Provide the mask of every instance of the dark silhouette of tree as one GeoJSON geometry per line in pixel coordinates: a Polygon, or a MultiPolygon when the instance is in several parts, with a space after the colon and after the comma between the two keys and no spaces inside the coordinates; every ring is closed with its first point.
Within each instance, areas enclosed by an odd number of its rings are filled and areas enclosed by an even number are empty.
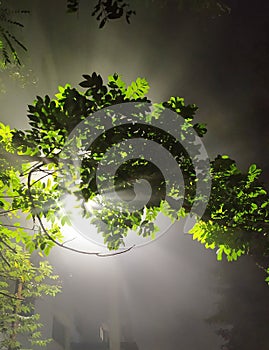
{"type": "MultiPolygon", "coordinates": [[[[18,15],[31,13],[29,10],[18,9],[16,10],[10,8],[2,3],[0,3],[0,50],[2,54],[1,66],[4,67],[8,64],[13,63],[21,66],[21,61],[19,57],[18,48],[27,51],[26,47],[18,38],[15,27],[23,28],[25,26],[17,19],[18,15]]],[[[230,8],[222,1],[212,0],[185,0],[157,1],[152,0],[151,6],[170,6],[172,10],[183,11],[190,11],[193,13],[205,14],[210,17],[215,17],[230,12],[230,8]]],[[[103,28],[105,24],[112,20],[116,20],[124,17],[127,23],[130,23],[130,18],[137,13],[135,10],[131,8],[130,3],[122,0],[97,0],[92,9],[91,15],[94,16],[99,23],[99,28],[103,28]]],[[[66,8],[68,13],[78,13],[80,5],[80,0],[66,0],[66,8]]]]}
{"type": "MultiPolygon", "coordinates": [[[[98,0],[94,7],[92,12],[92,16],[95,16],[96,20],[100,22],[99,24],[99,28],[103,28],[106,23],[110,20],[118,19],[124,16],[127,22],[130,23],[130,17],[135,14],[134,10],[130,9],[130,4],[121,0],[98,0]]],[[[67,0],[67,11],[70,13],[75,13],[79,11],[79,6],[80,0],[67,0]]]]}
{"type": "MultiPolygon", "coordinates": [[[[9,64],[13,63],[17,65],[21,65],[21,60],[19,56],[18,48],[27,51],[26,47],[17,36],[16,27],[23,28],[23,24],[17,17],[22,14],[29,14],[30,10],[20,9],[12,9],[3,3],[0,3],[0,51],[2,55],[2,58],[0,62],[2,68],[9,64]]],[[[102,28],[110,20],[114,20],[124,16],[127,22],[130,23],[130,17],[135,14],[135,11],[129,8],[129,4],[124,2],[121,0],[116,1],[106,0],[107,1],[100,0],[93,6],[92,14],[100,23],[98,28],[102,28]]],[[[79,0],[67,0],[67,12],[77,12],[79,9],[79,0]]]]}
{"type": "MultiPolygon", "coordinates": [[[[172,0],[168,1],[158,0],[153,0],[149,1],[145,1],[144,7],[151,6],[165,7],[169,6],[173,11],[185,11],[195,13],[205,14],[210,17],[215,17],[220,16],[224,14],[230,13],[231,9],[223,1],[215,0],[172,0]]],[[[92,13],[100,23],[99,27],[101,28],[105,25],[108,20],[122,18],[120,17],[125,17],[127,22],[130,23],[129,18],[137,12],[130,8],[131,2],[129,1],[125,2],[122,0],[98,0],[96,4],[92,13]]],[[[80,0],[67,0],[67,11],[71,13],[77,13],[79,10],[80,0]]]]}
{"type": "Polygon", "coordinates": [[[22,28],[25,26],[17,19],[18,15],[24,14],[28,14],[30,12],[27,10],[20,10],[22,9],[14,10],[7,7],[0,3],[0,51],[2,55],[1,64],[2,68],[3,67],[8,64],[13,63],[21,65],[21,62],[17,50],[18,47],[26,51],[27,50],[23,43],[19,40],[16,33],[14,33],[16,27],[22,28]]]}

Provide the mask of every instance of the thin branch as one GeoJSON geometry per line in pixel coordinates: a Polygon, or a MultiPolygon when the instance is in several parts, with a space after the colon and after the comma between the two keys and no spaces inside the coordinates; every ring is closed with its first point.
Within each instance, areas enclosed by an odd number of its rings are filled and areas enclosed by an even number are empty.
{"type": "Polygon", "coordinates": [[[31,170],[28,175],[27,183],[29,191],[29,198],[32,206],[33,214],[37,219],[43,232],[55,245],[65,249],[71,251],[85,255],[94,255],[100,257],[106,257],[118,255],[122,254],[131,250],[134,246],[132,246],[125,250],[119,252],[104,254],[100,252],[92,252],[81,250],[66,246],[62,243],[59,242],[52,237],[48,232],[44,225],[36,207],[34,203],[33,197],[31,193],[30,186],[31,188],[31,176],[34,171],[35,170],[31,170]]]}
{"type": "Polygon", "coordinates": [[[14,253],[16,254],[17,253],[16,250],[7,243],[2,239],[0,239],[0,243],[1,242],[9,249],[14,253]]]}
{"type": "Polygon", "coordinates": [[[48,177],[48,176],[53,174],[53,171],[52,173],[48,173],[40,178],[33,182],[30,186],[32,186],[43,179],[47,177],[48,177]]]}
{"type": "Polygon", "coordinates": [[[2,253],[0,250],[0,255],[4,262],[10,267],[11,267],[10,263],[8,261],[2,253]]]}
{"type": "Polygon", "coordinates": [[[8,297],[12,299],[19,300],[23,301],[24,299],[25,298],[21,298],[14,296],[8,294],[0,291],[0,294],[4,296],[8,297]]]}
{"type": "Polygon", "coordinates": [[[44,164],[40,162],[37,162],[37,163],[33,165],[27,169],[22,173],[21,172],[20,176],[25,176],[29,173],[27,172],[30,171],[38,165],[40,164],[40,166],[43,166],[44,164]]]}
{"type": "Polygon", "coordinates": [[[2,226],[6,227],[15,228],[21,228],[21,229],[33,231],[34,230],[34,226],[33,228],[30,228],[22,226],[9,225],[1,223],[0,222],[0,227],[2,226]]]}
{"type": "MultiPolygon", "coordinates": [[[[129,248],[119,252],[111,253],[104,254],[100,253],[98,253],[98,257],[105,257],[117,255],[128,252],[129,251],[136,246],[134,245],[130,247],[129,248]]],[[[78,237],[74,237],[71,239],[67,240],[61,244],[63,245],[63,246],[68,243],[73,241],[78,237]]]]}
{"type": "Polygon", "coordinates": [[[55,170],[51,171],[46,169],[41,169],[38,171],[45,173],[49,175],[52,175],[58,171],[59,170],[55,170]]]}
{"type": "Polygon", "coordinates": [[[258,268],[262,270],[266,273],[268,274],[267,269],[268,271],[268,269],[264,267],[257,262],[255,263],[258,268]]]}
{"type": "Polygon", "coordinates": [[[74,237],[70,239],[63,242],[62,244],[64,245],[75,240],[77,237],[74,237]]]}
{"type": "Polygon", "coordinates": [[[128,248],[118,252],[112,253],[103,254],[101,253],[98,254],[98,257],[106,257],[120,255],[125,253],[131,250],[136,246],[134,245],[132,245],[132,246],[128,248]]]}
{"type": "Polygon", "coordinates": [[[2,215],[6,215],[8,213],[18,210],[18,208],[14,208],[12,209],[0,212],[0,217],[2,215]]]}
{"type": "MultiPolygon", "coordinates": [[[[29,175],[30,172],[33,173],[33,171],[40,170],[38,171],[46,172],[46,170],[40,169],[44,166],[50,162],[47,160],[52,160],[50,161],[55,162],[55,158],[47,158],[52,152],[52,151],[45,157],[40,157],[41,161],[38,162],[30,167],[24,172],[20,174],[20,176],[24,176],[29,175]]],[[[50,173],[52,174],[57,171],[54,171],[50,173]]],[[[41,179],[37,180],[38,181],[41,179]]]]}

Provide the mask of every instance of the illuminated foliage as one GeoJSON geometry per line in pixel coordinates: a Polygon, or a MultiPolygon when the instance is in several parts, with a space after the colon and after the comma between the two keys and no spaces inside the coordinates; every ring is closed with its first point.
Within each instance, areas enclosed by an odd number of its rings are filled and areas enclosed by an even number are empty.
{"type": "MultiPolygon", "coordinates": [[[[139,78],[127,87],[118,75],[109,76],[108,86],[103,85],[102,78],[93,72],[93,76],[84,75],[85,80],[79,85],[87,89],[84,94],[67,85],[56,95],[57,100],[52,100],[47,96],[43,99],[38,96],[34,106],[29,106],[31,131],[2,131],[7,136],[2,140],[10,152],[14,152],[24,160],[37,162],[33,164],[23,164],[21,169],[16,173],[12,170],[18,187],[11,190],[3,189],[9,195],[16,190],[17,197],[11,202],[5,202],[4,211],[19,209],[40,223],[41,219],[45,218],[51,222],[51,228],[46,230],[45,235],[36,233],[33,239],[24,238],[24,243],[32,250],[39,247],[47,253],[53,244],[60,239],[60,231],[59,224],[65,224],[69,221],[67,216],[62,217],[61,211],[57,210],[58,206],[57,200],[70,189],[71,184],[62,183],[59,158],[67,137],[77,124],[94,112],[108,106],[134,101],[141,103],[148,101],[144,96],[148,91],[149,87],[145,79],[139,78]],[[34,180],[33,175],[38,176],[42,181],[34,180]]],[[[158,194],[157,199],[152,198],[146,207],[138,212],[122,213],[116,208],[97,212],[94,222],[103,235],[104,241],[110,250],[117,250],[123,243],[123,238],[127,236],[129,230],[138,230],[140,235],[153,237],[158,229],[152,222],[160,212],[174,219],[178,218],[177,213],[173,208],[173,194],[169,195],[171,203],[163,203],[163,189],[165,185],[163,179],[159,179],[152,164],[140,161],[125,165],[117,175],[117,184],[119,189],[133,188],[133,181],[140,176],[155,181],[154,192],[158,194]],[[105,222],[106,228],[102,228],[105,222]],[[123,180],[121,173],[125,176],[123,180]]],[[[156,142],[161,142],[168,150],[174,142],[172,138],[167,134],[161,131],[151,130],[146,124],[130,125],[126,128],[113,128],[113,118],[111,118],[111,130],[103,134],[96,141],[92,149],[87,150],[82,160],[81,177],[82,181],[76,192],[82,193],[84,201],[94,198],[98,194],[95,183],[95,179],[98,163],[110,146],[132,137],[135,132],[137,137],[142,136],[156,142]]],[[[193,201],[195,184],[187,177],[194,178],[195,174],[190,160],[180,144],[177,144],[170,150],[181,164],[186,181],[185,189],[187,192],[185,208],[190,207],[193,201]]],[[[163,104],[167,108],[175,110],[181,109],[180,114],[185,118],[186,128],[192,126],[191,121],[197,107],[193,105],[185,106],[183,98],[173,98],[163,104]]],[[[203,124],[194,124],[194,128],[199,133],[204,134],[203,124]]],[[[72,164],[74,160],[74,154],[68,167],[69,172],[76,170],[72,164]]],[[[143,112],[141,109],[136,111],[143,112]]]]}
{"type": "Polygon", "coordinates": [[[235,260],[244,253],[249,255],[268,256],[268,224],[269,220],[268,211],[268,194],[258,178],[262,171],[254,164],[249,167],[247,174],[242,174],[236,165],[234,161],[227,156],[218,156],[212,163],[212,185],[211,196],[207,210],[204,218],[207,219],[198,223],[192,230],[193,237],[206,245],[206,247],[217,248],[217,256],[220,261],[224,253],[229,261],[235,260]]]}
{"type": "MultiPolygon", "coordinates": [[[[60,159],[64,154],[63,150],[66,140],[76,125],[103,108],[122,103],[137,102],[137,107],[142,119],[149,117],[140,106],[149,101],[145,96],[149,89],[147,80],[139,78],[128,87],[117,74],[109,76],[107,86],[103,82],[101,76],[94,73],[90,75],[84,75],[84,80],[79,85],[87,90],[82,92],[68,85],[60,87],[55,99],[37,97],[33,105],[29,105],[29,130],[10,130],[7,126],[1,125],[0,135],[6,154],[11,154],[17,161],[17,171],[15,162],[2,172],[2,213],[9,212],[13,214],[20,210],[33,220],[40,228],[33,237],[23,234],[18,230],[17,234],[30,251],[39,248],[48,254],[54,244],[65,246],[61,241],[61,225],[70,224],[70,218],[58,210],[58,201],[73,185],[62,181],[63,170],[60,159]],[[46,219],[49,224],[45,229],[41,219],[46,219]],[[14,196],[13,200],[4,200],[5,195],[14,196]]],[[[135,230],[139,235],[154,238],[159,229],[153,221],[160,212],[174,220],[186,217],[194,201],[195,196],[196,176],[191,160],[182,146],[163,130],[149,128],[146,124],[130,125],[124,128],[115,127],[115,120],[107,115],[106,120],[111,129],[103,133],[81,157],[80,183],[75,194],[85,202],[97,198],[99,194],[96,184],[96,173],[99,162],[106,157],[106,152],[112,145],[116,145],[123,140],[139,136],[163,145],[173,156],[180,166],[183,174],[185,195],[182,208],[178,210],[174,205],[175,194],[180,189],[173,185],[165,200],[165,180],[149,161],[141,161],[126,162],[118,171],[115,181],[116,188],[133,191],[134,179],[145,178],[149,180],[156,196],[151,198],[143,210],[132,212],[121,212],[116,206],[96,211],[94,221],[108,248],[113,251],[121,247],[130,229],[135,230]]],[[[261,170],[252,164],[245,175],[238,169],[235,162],[225,154],[210,162],[212,182],[211,194],[207,208],[202,218],[189,233],[208,248],[216,249],[218,260],[225,254],[230,262],[243,254],[268,256],[268,212],[269,200],[267,192],[259,180],[261,170]]],[[[193,128],[201,138],[207,131],[204,124],[192,123],[197,107],[194,105],[185,105],[183,98],[172,97],[167,101],[155,105],[157,111],[167,108],[177,113],[179,120],[184,119],[183,129],[193,128]]],[[[76,171],[72,160],[66,163],[71,174],[76,171]]],[[[101,127],[104,120],[100,120],[97,124],[101,127]]],[[[78,146],[82,145],[81,140],[77,139],[78,146]]],[[[88,213],[84,210],[83,214],[87,219],[88,213]]],[[[156,118],[162,112],[156,112],[156,118]]]]}
{"type": "Polygon", "coordinates": [[[1,317],[0,324],[0,348],[14,350],[23,348],[19,336],[24,336],[28,341],[30,346],[46,346],[50,341],[50,339],[43,339],[41,331],[43,325],[39,322],[40,315],[35,312],[35,300],[43,296],[55,296],[61,290],[59,285],[54,283],[59,277],[52,274],[52,268],[47,261],[40,260],[36,267],[31,261],[29,253],[20,245],[10,240],[11,235],[17,237],[12,229],[5,227],[0,230],[10,239],[7,245],[7,239],[2,240],[0,267],[0,313],[1,317]]]}

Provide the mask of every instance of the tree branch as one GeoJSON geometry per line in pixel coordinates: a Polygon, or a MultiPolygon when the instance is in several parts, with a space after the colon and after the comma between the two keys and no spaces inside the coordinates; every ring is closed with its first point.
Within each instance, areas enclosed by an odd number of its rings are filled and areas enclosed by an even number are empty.
{"type": "Polygon", "coordinates": [[[7,243],[1,238],[0,237],[0,242],[1,242],[9,249],[14,253],[16,254],[17,253],[16,250],[7,243]]]}
{"type": "Polygon", "coordinates": [[[17,208],[14,208],[12,209],[0,212],[0,216],[3,215],[5,215],[11,212],[18,210],[17,208]]]}
{"type": "Polygon", "coordinates": [[[55,173],[55,171],[50,173],[45,173],[47,174],[43,176],[38,179],[31,184],[31,186],[32,186],[43,179],[53,174],[54,173],[55,173]]]}
{"type": "Polygon", "coordinates": [[[39,214],[38,215],[38,211],[35,206],[32,194],[31,193],[31,176],[34,171],[34,169],[32,169],[29,173],[28,175],[27,184],[29,191],[29,198],[32,206],[33,214],[37,219],[44,234],[56,245],[67,250],[86,255],[94,255],[100,257],[108,257],[122,254],[129,251],[133,249],[134,245],[126,249],[119,252],[104,254],[100,252],[91,252],[77,249],[63,245],[66,243],[61,243],[54,239],[49,233],[45,227],[39,214]]]}
{"type": "Polygon", "coordinates": [[[11,266],[7,259],[5,257],[2,253],[1,251],[0,254],[0,255],[4,262],[10,267],[11,266]]]}
{"type": "Polygon", "coordinates": [[[29,228],[22,226],[9,225],[1,223],[0,222],[0,226],[8,227],[13,228],[21,228],[21,229],[33,231],[34,230],[34,226],[33,228],[29,228]]]}
{"type": "Polygon", "coordinates": [[[12,299],[18,300],[22,300],[21,301],[25,299],[23,298],[22,298],[11,295],[8,294],[0,291],[0,295],[2,295],[8,297],[12,299]]]}
{"type": "Polygon", "coordinates": [[[30,169],[36,168],[37,165],[43,166],[44,164],[41,162],[37,162],[37,163],[33,165],[27,169],[22,173],[21,172],[20,176],[25,176],[29,173],[27,172],[32,170],[30,169]]]}

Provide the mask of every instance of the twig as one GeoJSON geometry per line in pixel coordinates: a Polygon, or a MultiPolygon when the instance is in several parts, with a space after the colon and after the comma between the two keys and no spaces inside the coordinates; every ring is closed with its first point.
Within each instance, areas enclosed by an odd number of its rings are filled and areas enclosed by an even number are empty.
{"type": "Polygon", "coordinates": [[[17,253],[16,250],[7,243],[2,239],[0,239],[0,243],[1,242],[9,249],[14,253],[16,254],[17,253]]]}
{"type": "Polygon", "coordinates": [[[44,164],[40,162],[37,162],[37,163],[33,165],[27,169],[22,173],[21,172],[20,176],[26,176],[28,172],[28,171],[32,171],[30,170],[34,168],[37,166],[43,166],[44,164]]]}
{"type": "Polygon", "coordinates": [[[11,267],[10,263],[8,261],[4,256],[1,251],[0,254],[0,255],[4,262],[10,267],[11,267]]]}
{"type": "Polygon", "coordinates": [[[18,210],[18,208],[14,208],[12,209],[0,212],[0,216],[3,215],[8,214],[6,213],[12,212],[18,210]]]}
{"type": "Polygon", "coordinates": [[[53,172],[51,173],[48,174],[48,173],[35,181],[30,185],[32,186],[43,179],[47,177],[48,177],[48,176],[53,174],[53,172]]]}
{"type": "Polygon", "coordinates": [[[77,249],[70,247],[64,245],[64,243],[61,243],[56,240],[50,235],[46,229],[38,212],[35,206],[32,194],[30,189],[31,185],[31,176],[34,171],[33,168],[29,173],[28,175],[27,184],[29,191],[29,198],[32,206],[33,214],[37,219],[44,234],[56,245],[67,250],[71,251],[85,255],[94,255],[100,257],[106,257],[118,255],[122,254],[131,250],[134,246],[132,246],[125,250],[118,252],[105,254],[98,252],[91,252],[77,249]]]}
{"type": "Polygon", "coordinates": [[[23,298],[21,298],[14,296],[8,294],[0,291],[0,294],[4,296],[8,297],[12,299],[18,300],[22,300],[21,301],[25,299],[23,298]]]}
{"type": "Polygon", "coordinates": [[[121,251],[113,253],[109,253],[105,254],[100,253],[99,252],[98,257],[106,257],[119,255],[125,253],[129,251],[135,247],[135,245],[134,245],[130,247],[121,251]]]}
{"type": "Polygon", "coordinates": [[[0,224],[0,228],[2,226],[6,227],[17,228],[21,228],[21,229],[33,231],[35,229],[33,228],[29,228],[21,226],[9,225],[1,223],[0,224]]]}
{"type": "Polygon", "coordinates": [[[75,237],[74,237],[70,239],[65,241],[66,242],[61,243],[64,245],[70,242],[71,242],[77,238],[75,237]]]}

